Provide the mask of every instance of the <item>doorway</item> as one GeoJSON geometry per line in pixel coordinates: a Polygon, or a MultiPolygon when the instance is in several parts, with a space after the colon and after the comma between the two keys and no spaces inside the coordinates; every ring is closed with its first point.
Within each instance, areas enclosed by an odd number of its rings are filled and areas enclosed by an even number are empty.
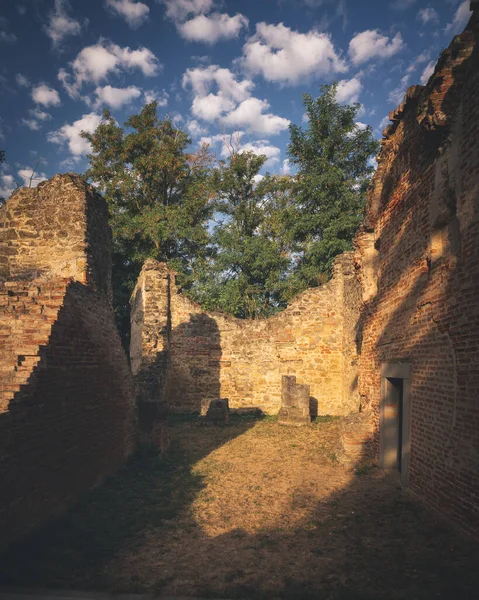
{"type": "Polygon", "coordinates": [[[410,417],[409,397],[410,377],[411,368],[409,364],[401,363],[384,363],[381,368],[381,397],[380,420],[380,463],[381,467],[393,473],[397,473],[400,478],[402,485],[407,486],[408,482],[408,472],[410,448],[410,429],[409,425],[410,417]]]}

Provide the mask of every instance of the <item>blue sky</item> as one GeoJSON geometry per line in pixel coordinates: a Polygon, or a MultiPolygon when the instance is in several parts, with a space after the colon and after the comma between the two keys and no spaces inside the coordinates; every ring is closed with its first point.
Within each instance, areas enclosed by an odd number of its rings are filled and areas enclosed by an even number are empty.
{"type": "Polygon", "coordinates": [[[289,122],[301,123],[303,118],[302,93],[319,94],[319,85],[339,80],[339,101],[359,101],[362,105],[357,126],[371,125],[377,137],[386,124],[388,112],[396,107],[409,85],[426,82],[442,49],[447,46],[454,35],[461,32],[470,16],[468,0],[72,0],[4,0],[0,1],[0,147],[7,151],[7,163],[0,167],[0,196],[6,196],[30,177],[33,167],[38,166],[33,184],[58,172],[84,170],[88,145],[79,136],[81,129],[92,131],[100,121],[102,107],[107,106],[120,123],[154,97],[160,102],[160,115],[167,114],[191,134],[193,147],[206,140],[219,157],[227,154],[226,138],[233,133],[236,145],[268,155],[267,169],[271,172],[288,172],[286,150],[289,122]]]}

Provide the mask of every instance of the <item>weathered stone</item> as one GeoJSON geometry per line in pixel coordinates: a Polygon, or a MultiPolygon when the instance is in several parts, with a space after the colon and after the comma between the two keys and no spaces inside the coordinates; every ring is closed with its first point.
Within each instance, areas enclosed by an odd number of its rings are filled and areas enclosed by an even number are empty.
{"type": "Polygon", "coordinates": [[[209,400],[207,399],[201,401],[201,408],[200,415],[204,417],[205,421],[210,422],[216,425],[227,425],[229,422],[229,400],[226,398],[222,399],[209,400]]]}
{"type": "Polygon", "coordinates": [[[111,233],[108,226],[106,202],[76,175],[58,175],[34,189],[20,189],[0,210],[0,270],[0,548],[51,516],[62,511],[83,492],[114,471],[134,449],[136,444],[136,425],[134,384],[115,324],[111,299],[111,233]],[[11,236],[13,223],[29,236],[11,236]]]}
{"type": "Polygon", "coordinates": [[[284,312],[267,319],[237,319],[221,313],[206,312],[178,291],[174,273],[163,264],[150,260],[146,262],[131,298],[131,341],[130,354],[133,373],[139,378],[148,370],[158,382],[157,393],[173,412],[195,412],[199,410],[202,398],[228,397],[231,409],[254,408],[276,415],[281,406],[281,374],[295,374],[310,383],[312,396],[320,414],[346,415],[360,406],[356,387],[357,373],[356,327],[359,316],[361,290],[355,274],[353,254],[347,253],[336,259],[332,280],[324,286],[309,290],[298,296],[284,312]]]}
{"type": "Polygon", "coordinates": [[[310,386],[303,384],[297,384],[295,376],[282,375],[282,403],[281,408],[278,414],[278,421],[280,424],[293,425],[305,425],[311,423],[310,404],[310,386]]]}

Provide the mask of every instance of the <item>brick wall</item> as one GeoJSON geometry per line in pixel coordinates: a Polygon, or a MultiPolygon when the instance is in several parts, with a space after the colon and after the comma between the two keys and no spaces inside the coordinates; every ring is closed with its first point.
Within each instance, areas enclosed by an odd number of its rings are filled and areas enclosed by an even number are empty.
{"type": "Polygon", "coordinates": [[[132,337],[130,354],[133,373],[140,377],[147,394],[161,396],[173,411],[199,411],[201,400],[228,397],[232,408],[257,407],[268,413],[277,413],[281,404],[281,376],[287,374],[297,375],[297,382],[311,385],[311,394],[320,414],[346,414],[358,408],[356,353],[356,327],[359,314],[360,289],[354,272],[353,257],[351,253],[338,257],[334,267],[334,277],[327,285],[309,290],[297,297],[285,311],[268,319],[250,320],[237,319],[220,313],[208,313],[177,291],[174,274],[164,265],[150,260],[146,262],[132,297],[132,337]]]}
{"type": "Polygon", "coordinates": [[[0,543],[1,547],[49,517],[61,511],[82,492],[93,486],[118,467],[133,449],[136,441],[134,385],[116,328],[111,304],[110,257],[110,235],[105,202],[76,175],[56,176],[36,189],[18,191],[0,211],[0,391],[0,543]]]}
{"type": "Polygon", "coordinates": [[[440,57],[434,74],[427,85],[410,88],[404,104],[390,116],[393,122],[384,132],[378,168],[371,190],[365,223],[357,237],[356,259],[363,290],[363,304],[360,333],[361,347],[359,390],[362,404],[370,409],[376,423],[375,446],[378,451],[380,403],[380,363],[403,361],[411,364],[411,441],[409,475],[410,489],[427,503],[470,532],[479,535],[479,189],[479,55],[478,50],[479,18],[476,12],[467,28],[440,57]]]}

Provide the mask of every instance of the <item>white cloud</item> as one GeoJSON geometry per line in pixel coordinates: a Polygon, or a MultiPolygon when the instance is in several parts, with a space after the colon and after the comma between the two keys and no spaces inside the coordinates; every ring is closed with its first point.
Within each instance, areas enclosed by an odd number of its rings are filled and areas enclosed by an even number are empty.
{"type": "Polygon", "coordinates": [[[146,102],[148,104],[154,101],[156,101],[159,107],[163,107],[167,106],[168,102],[169,95],[164,89],[161,93],[154,90],[147,90],[144,93],[145,104],[146,102]]]}
{"type": "Polygon", "coordinates": [[[403,38],[399,32],[391,39],[380,34],[379,30],[366,30],[353,37],[349,45],[349,54],[352,62],[356,65],[366,62],[374,58],[390,58],[404,48],[403,38]]]}
{"type": "Polygon", "coordinates": [[[60,45],[65,37],[70,36],[80,35],[82,26],[80,22],[74,19],[67,14],[70,7],[68,0],[55,0],[55,7],[54,11],[50,13],[48,25],[45,27],[45,31],[52,41],[53,45],[56,46],[60,45]]]}
{"type": "Polygon", "coordinates": [[[366,129],[368,126],[368,125],[361,122],[356,122],[355,124],[358,129],[362,131],[366,129]]]}
{"type": "Polygon", "coordinates": [[[138,27],[148,19],[150,9],[147,5],[141,2],[133,0],[106,0],[107,7],[120,16],[124,18],[130,27],[134,28],[138,27]]]}
{"type": "Polygon", "coordinates": [[[336,97],[337,101],[341,103],[354,103],[358,102],[359,96],[361,92],[363,87],[361,82],[357,76],[349,80],[342,80],[338,82],[336,97]]]}
{"type": "Polygon", "coordinates": [[[421,76],[420,81],[421,85],[426,85],[429,79],[433,73],[436,65],[437,60],[432,60],[432,61],[428,63],[421,76]]]}
{"type": "Polygon", "coordinates": [[[275,135],[288,128],[290,122],[289,120],[273,114],[264,112],[270,108],[268,101],[255,98],[248,98],[242,102],[233,110],[228,114],[222,118],[222,123],[226,125],[245,127],[248,132],[262,134],[275,135]]]}
{"type": "Polygon", "coordinates": [[[333,44],[327,34],[312,30],[305,34],[292,30],[281,23],[277,25],[271,25],[261,22],[256,25],[256,33],[246,43],[243,48],[243,57],[240,62],[249,73],[260,74],[267,80],[294,85],[310,77],[316,77],[334,72],[343,72],[347,70],[346,64],[336,52],[333,44]]]}
{"type": "Polygon", "coordinates": [[[84,115],[72,124],[67,124],[55,131],[50,132],[47,137],[49,142],[55,143],[61,145],[67,145],[71,154],[77,157],[87,154],[92,150],[88,141],[81,137],[81,132],[84,131],[89,133],[93,133],[100,123],[102,119],[100,115],[92,112],[84,115]]]}
{"type": "Polygon", "coordinates": [[[386,126],[390,124],[390,122],[389,115],[386,115],[381,121],[379,124],[378,129],[382,132],[385,128],[386,126]]]}
{"type": "Polygon", "coordinates": [[[37,108],[29,110],[29,113],[36,119],[42,121],[48,120],[52,118],[50,114],[36,107],[37,108]]]}
{"type": "Polygon", "coordinates": [[[245,79],[239,82],[236,77],[229,69],[221,68],[216,65],[211,65],[205,68],[199,67],[192,69],[188,69],[183,76],[182,84],[185,89],[190,84],[194,93],[197,95],[203,96],[207,94],[213,85],[217,86],[221,95],[234,101],[239,102],[249,97],[254,84],[251,80],[245,79]]]}
{"type": "Polygon", "coordinates": [[[388,98],[389,102],[396,104],[400,104],[403,100],[403,98],[407,90],[410,79],[410,75],[406,74],[401,80],[398,86],[390,92],[388,98]]]}
{"type": "Polygon", "coordinates": [[[289,124],[288,120],[268,112],[269,105],[267,101],[252,97],[251,92],[254,87],[253,81],[246,79],[239,81],[231,71],[214,65],[204,68],[188,69],[183,77],[183,87],[191,87],[194,95],[191,110],[194,117],[210,122],[217,122],[221,125],[246,128],[250,132],[262,134],[276,134],[287,128],[289,124]],[[211,90],[215,88],[216,94],[211,90]]]}
{"type": "Polygon", "coordinates": [[[421,20],[424,25],[430,23],[435,24],[439,23],[439,16],[437,12],[434,8],[429,7],[419,10],[417,17],[417,19],[421,20]]]}
{"type": "Polygon", "coordinates": [[[18,175],[22,181],[24,186],[33,188],[37,186],[40,182],[47,180],[46,174],[41,172],[37,172],[36,169],[26,166],[18,170],[18,175]]]}
{"type": "Polygon", "coordinates": [[[389,5],[395,10],[404,10],[410,7],[415,4],[416,0],[395,0],[389,5]]]}
{"type": "Polygon", "coordinates": [[[187,125],[187,129],[190,134],[192,137],[205,136],[208,132],[207,128],[204,127],[200,125],[195,119],[188,121],[187,125]]]}
{"type": "Polygon", "coordinates": [[[27,127],[31,130],[33,131],[37,131],[41,129],[41,125],[34,119],[28,119],[22,118],[21,120],[21,124],[27,127]]]}
{"type": "Polygon", "coordinates": [[[151,77],[157,74],[160,68],[159,62],[155,55],[145,47],[141,47],[136,50],[132,50],[128,47],[123,47],[101,40],[97,44],[86,47],[80,52],[71,64],[72,75],[62,68],[59,72],[58,77],[71,97],[75,98],[79,97],[79,92],[84,83],[98,83],[110,74],[117,74],[120,70],[139,69],[144,76],[151,77]]]}
{"type": "Polygon", "coordinates": [[[291,167],[289,159],[284,159],[283,162],[283,164],[280,170],[280,174],[284,175],[288,175],[291,174],[291,167]]]}
{"type": "Polygon", "coordinates": [[[21,87],[26,87],[27,89],[30,85],[30,83],[27,77],[20,73],[17,73],[15,76],[16,83],[21,87]]]}
{"type": "Polygon", "coordinates": [[[45,84],[39,84],[32,89],[31,96],[34,102],[43,106],[57,106],[61,104],[60,96],[56,90],[52,88],[45,84]]]}
{"type": "Polygon", "coordinates": [[[264,165],[265,168],[273,167],[275,165],[279,162],[281,153],[280,148],[271,145],[268,140],[256,140],[256,141],[243,144],[240,145],[238,152],[246,152],[250,151],[257,155],[265,155],[267,159],[264,165]]]}
{"type": "Polygon", "coordinates": [[[184,21],[188,16],[202,14],[209,12],[213,6],[213,0],[162,0],[166,7],[166,16],[176,21],[184,21]]]}
{"type": "Polygon", "coordinates": [[[466,0],[461,3],[456,12],[453,21],[446,26],[445,32],[455,34],[461,33],[464,28],[469,20],[472,14],[470,10],[470,0],[466,0]]]}
{"type": "Polygon", "coordinates": [[[13,176],[10,174],[0,174],[0,198],[9,198],[17,186],[13,176]]]}
{"type": "Polygon", "coordinates": [[[417,67],[423,63],[428,61],[430,57],[430,56],[429,52],[423,52],[416,57],[408,67],[406,70],[406,74],[411,74],[415,71],[417,67]]]}
{"type": "Polygon", "coordinates": [[[142,91],[135,86],[129,86],[125,88],[116,88],[109,85],[102,87],[96,87],[95,92],[97,99],[94,106],[107,105],[113,108],[117,109],[141,96],[142,91]]]}
{"type": "Polygon", "coordinates": [[[226,14],[213,13],[208,16],[201,14],[192,19],[177,25],[180,35],[188,41],[203,42],[211,45],[221,40],[237,38],[242,28],[248,26],[248,19],[239,13],[234,16],[230,16],[226,14]]]}

